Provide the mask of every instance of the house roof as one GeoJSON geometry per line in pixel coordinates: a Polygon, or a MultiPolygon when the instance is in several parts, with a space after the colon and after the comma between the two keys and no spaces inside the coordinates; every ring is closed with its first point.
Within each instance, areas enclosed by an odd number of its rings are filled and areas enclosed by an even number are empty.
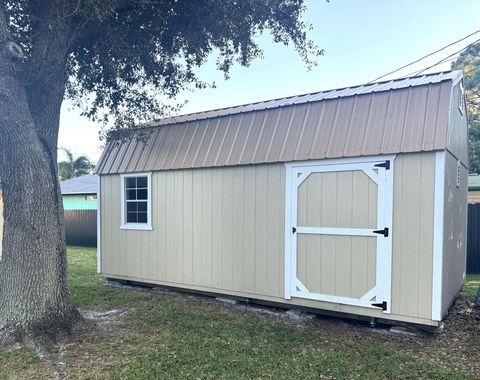
{"type": "Polygon", "coordinates": [[[468,176],[468,190],[471,191],[479,191],[480,189],[480,175],[476,174],[472,174],[468,176]]]}
{"type": "Polygon", "coordinates": [[[68,180],[61,181],[60,184],[62,195],[77,194],[96,194],[98,187],[98,176],[91,174],[73,178],[68,180]]]}
{"type": "Polygon", "coordinates": [[[139,140],[133,136],[123,141],[109,141],[95,170],[100,174],[251,164],[408,152],[439,150],[446,147],[449,108],[452,88],[462,77],[461,71],[445,72],[289,97],[167,118],[147,123],[140,129],[148,138],[139,140]]]}

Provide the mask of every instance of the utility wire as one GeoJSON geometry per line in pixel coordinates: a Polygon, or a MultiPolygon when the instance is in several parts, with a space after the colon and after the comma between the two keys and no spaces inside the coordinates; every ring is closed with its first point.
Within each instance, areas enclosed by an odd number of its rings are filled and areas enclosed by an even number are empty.
{"type": "Polygon", "coordinates": [[[477,40],[473,42],[465,47],[453,53],[434,64],[431,65],[412,74],[406,74],[408,75],[401,77],[404,78],[408,76],[416,76],[434,67],[447,61],[451,58],[459,54],[465,50],[469,47],[479,42],[480,42],[480,39],[477,39],[477,40]]]}
{"type": "Polygon", "coordinates": [[[369,84],[375,82],[387,76],[397,72],[403,69],[421,61],[427,58],[456,44],[480,32],[480,28],[479,30],[475,31],[464,37],[445,46],[420,58],[414,61],[400,67],[392,71],[378,77],[366,83],[369,84]]]}

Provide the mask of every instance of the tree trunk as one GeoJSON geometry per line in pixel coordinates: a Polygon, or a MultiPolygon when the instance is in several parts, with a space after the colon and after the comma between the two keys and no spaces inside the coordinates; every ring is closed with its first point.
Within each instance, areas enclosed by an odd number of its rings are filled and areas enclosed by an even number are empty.
{"type": "MultiPolygon", "coordinates": [[[[18,78],[21,54],[16,54],[11,44],[10,37],[0,20],[0,188],[3,193],[4,208],[3,212],[4,222],[0,271],[0,343],[7,344],[15,341],[32,342],[36,345],[44,346],[59,340],[84,323],[82,317],[72,304],[66,281],[66,248],[64,232],[63,209],[57,176],[56,155],[56,141],[47,140],[41,128],[37,125],[30,109],[25,88],[18,78]]],[[[53,130],[57,129],[61,102],[47,91],[41,95],[44,101],[53,105],[49,110],[48,116],[53,130]]]]}

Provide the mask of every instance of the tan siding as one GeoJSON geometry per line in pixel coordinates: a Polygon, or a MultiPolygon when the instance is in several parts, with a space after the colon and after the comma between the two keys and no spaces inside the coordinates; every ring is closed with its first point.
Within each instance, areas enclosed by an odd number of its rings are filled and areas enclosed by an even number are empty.
{"type": "Polygon", "coordinates": [[[377,212],[377,186],[366,174],[360,171],[337,172],[313,173],[299,186],[298,195],[298,225],[305,227],[327,227],[350,228],[375,228],[377,224],[376,218],[377,212]]]}
{"type": "Polygon", "coordinates": [[[432,271],[433,263],[433,227],[435,154],[431,153],[399,155],[395,161],[393,232],[392,313],[425,318],[431,318],[432,271]]]}
{"type": "Polygon", "coordinates": [[[460,168],[460,186],[456,187],[457,179],[457,160],[454,156],[447,152],[446,158],[445,197],[444,233],[443,252],[442,304],[442,316],[446,311],[450,304],[460,289],[463,283],[466,266],[466,249],[467,217],[467,196],[468,174],[467,169],[462,165],[460,168]]]}
{"type": "Polygon", "coordinates": [[[447,140],[446,145],[448,150],[456,157],[468,168],[468,123],[465,109],[463,114],[459,111],[460,91],[460,83],[458,83],[452,90],[449,119],[449,125],[447,133],[447,140]]]}
{"type": "Polygon", "coordinates": [[[476,203],[480,203],[480,191],[468,191],[467,198],[467,200],[469,204],[476,203]]]}
{"type": "MultiPolygon", "coordinates": [[[[376,251],[375,238],[308,235],[298,234],[299,280],[312,292],[345,297],[360,298],[375,286],[375,255],[376,251]]],[[[313,173],[298,187],[298,206],[297,225],[304,227],[373,228],[377,227],[377,185],[364,173],[360,171],[347,171],[335,173],[313,173]]]]}
{"type": "MultiPolygon", "coordinates": [[[[431,284],[432,242],[434,153],[398,155],[395,161],[395,186],[393,239],[392,316],[385,315],[380,311],[299,299],[284,300],[284,224],[285,168],[283,164],[244,166],[160,172],[154,172],[152,176],[153,231],[129,231],[120,229],[120,180],[118,175],[101,176],[102,238],[102,271],[105,276],[116,277],[222,293],[358,314],[428,323],[431,315],[431,284]]],[[[315,258],[314,265],[319,273],[313,284],[329,294],[336,291],[357,295],[365,288],[372,287],[375,264],[375,245],[360,237],[343,243],[333,236],[328,236],[315,243],[322,252],[320,259],[315,258]],[[349,256],[351,268],[346,281],[341,280],[330,268],[335,268],[335,257],[325,252],[345,253],[352,244],[361,247],[362,254],[366,253],[366,261],[349,256]],[[361,284],[358,289],[351,285],[352,281],[361,284]]],[[[374,186],[357,181],[347,178],[355,189],[355,199],[364,199],[360,193],[367,191],[369,195],[363,202],[374,203],[374,186]]],[[[312,193],[321,205],[323,223],[327,223],[332,200],[312,193]]],[[[354,211],[352,225],[374,222],[375,215],[363,215],[354,211]]],[[[307,275],[311,278],[316,277],[311,266],[307,275]]],[[[328,180],[336,182],[336,173],[328,180]]]]}

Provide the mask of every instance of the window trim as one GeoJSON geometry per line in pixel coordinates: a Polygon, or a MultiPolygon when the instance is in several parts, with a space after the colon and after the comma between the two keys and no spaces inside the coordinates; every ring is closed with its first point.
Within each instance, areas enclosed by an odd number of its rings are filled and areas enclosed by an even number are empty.
{"type": "Polygon", "coordinates": [[[153,230],[152,223],[151,195],[151,178],[152,172],[141,172],[139,173],[124,174],[120,175],[121,209],[121,218],[120,229],[131,230],[153,230]],[[136,177],[141,177],[146,175],[147,179],[147,223],[126,223],[125,206],[126,205],[125,194],[126,189],[125,186],[127,178],[136,177]]]}

